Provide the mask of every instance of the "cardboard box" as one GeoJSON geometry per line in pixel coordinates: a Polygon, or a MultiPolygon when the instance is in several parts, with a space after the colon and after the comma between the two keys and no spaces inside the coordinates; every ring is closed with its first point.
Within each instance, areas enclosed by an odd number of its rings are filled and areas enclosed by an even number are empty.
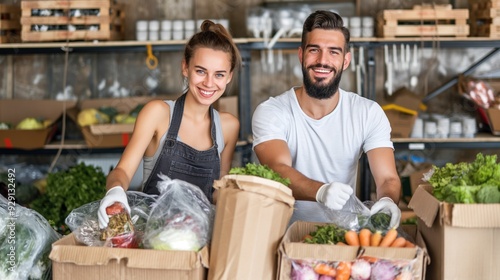
{"type": "Polygon", "coordinates": [[[214,187],[219,190],[217,201],[213,233],[210,251],[210,264],[208,279],[213,280],[233,279],[244,280],[267,280],[276,279],[277,259],[278,246],[284,234],[292,214],[295,200],[290,189],[284,185],[275,181],[254,176],[240,175],[226,175],[220,180],[214,181],[214,187]]]}
{"type": "Polygon", "coordinates": [[[65,280],[69,279],[76,280],[98,279],[109,280],[143,279],[152,280],[156,279],[199,280],[205,279],[209,260],[207,246],[198,252],[184,251],[169,251],[142,249],[126,249],[102,247],[91,247],[77,244],[73,234],[69,234],[56,242],[52,246],[52,250],[49,256],[52,261],[53,280],[65,280]]]}
{"type": "Polygon", "coordinates": [[[56,131],[55,121],[62,115],[65,108],[68,110],[76,105],[75,101],[36,100],[13,99],[11,100],[0,100],[0,122],[5,122],[11,124],[13,128],[6,130],[0,130],[0,148],[35,149],[43,148],[45,144],[49,142],[56,131]],[[39,118],[50,121],[50,125],[43,129],[23,130],[15,128],[19,122],[28,117],[39,118]]]}
{"type": "MultiPolygon", "coordinates": [[[[95,125],[81,127],[82,134],[88,147],[95,148],[110,148],[125,147],[128,143],[131,137],[134,128],[134,124],[97,124],[95,125]]],[[[128,113],[140,104],[145,104],[150,101],[156,99],[165,99],[174,100],[178,97],[172,96],[157,96],[153,97],[137,97],[123,98],[95,99],[83,100],[78,104],[78,108],[74,110],[70,113],[70,116],[76,123],[78,112],[85,109],[94,108],[99,108],[103,106],[110,106],[116,108],[119,113],[128,113]]]]}
{"type": "Polygon", "coordinates": [[[487,110],[489,122],[490,127],[493,135],[500,135],[500,110],[498,109],[492,108],[487,109],[487,110]]]}
{"type": "Polygon", "coordinates": [[[410,137],[419,110],[424,110],[425,108],[420,99],[416,94],[405,88],[401,88],[395,92],[391,96],[386,99],[382,107],[388,118],[392,129],[391,134],[391,138],[406,138],[410,137]]]}
{"type": "MultiPolygon", "coordinates": [[[[279,271],[278,280],[291,280],[290,275],[292,270],[291,259],[300,260],[306,260],[308,259],[330,261],[354,261],[360,252],[360,247],[356,246],[342,246],[319,244],[309,244],[301,242],[304,235],[309,234],[317,229],[316,225],[325,225],[322,223],[318,223],[302,221],[295,221],[288,229],[285,234],[279,247],[279,271]]],[[[418,247],[414,248],[396,248],[364,247],[365,255],[370,256],[387,259],[399,259],[416,260],[414,268],[415,275],[421,275],[416,279],[425,280],[426,267],[429,261],[424,241],[418,232],[415,226],[401,226],[414,240],[418,247]]]]}
{"type": "Polygon", "coordinates": [[[455,204],[438,201],[432,194],[432,185],[420,185],[414,195],[408,206],[414,210],[418,218],[417,224],[427,246],[430,257],[432,261],[428,269],[428,279],[443,280],[448,279],[461,280],[470,279],[493,280],[499,279],[500,273],[500,204],[455,204]]]}

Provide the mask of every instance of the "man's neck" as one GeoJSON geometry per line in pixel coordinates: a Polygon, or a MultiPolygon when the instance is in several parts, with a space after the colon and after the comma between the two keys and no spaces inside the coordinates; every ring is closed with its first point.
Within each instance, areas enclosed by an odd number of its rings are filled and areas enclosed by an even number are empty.
{"type": "Polygon", "coordinates": [[[336,107],[339,101],[339,95],[340,97],[339,89],[330,99],[317,99],[309,96],[306,91],[304,87],[300,87],[295,89],[296,98],[297,98],[299,105],[305,114],[314,119],[318,120],[331,113],[336,107]]]}

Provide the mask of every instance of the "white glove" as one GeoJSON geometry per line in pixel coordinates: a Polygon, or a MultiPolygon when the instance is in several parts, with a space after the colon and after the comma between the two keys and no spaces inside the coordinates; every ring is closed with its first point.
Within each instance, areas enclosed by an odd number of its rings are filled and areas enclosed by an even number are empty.
{"type": "Polygon", "coordinates": [[[346,203],[349,199],[353,192],[353,189],[349,185],[337,182],[332,183],[324,184],[319,189],[316,194],[316,198],[317,202],[322,203],[329,208],[333,210],[341,210],[346,203]]]}
{"type": "Polygon", "coordinates": [[[100,205],[98,211],[98,215],[99,227],[102,229],[107,227],[109,220],[109,218],[106,212],[106,208],[116,202],[120,202],[124,207],[129,214],[130,212],[130,208],[128,203],[127,196],[124,190],[121,186],[116,186],[108,190],[104,198],[100,201],[100,205]]]}
{"type": "Polygon", "coordinates": [[[370,214],[372,215],[383,210],[386,210],[390,212],[391,218],[389,228],[396,228],[399,226],[401,215],[401,211],[391,198],[387,197],[383,197],[378,201],[371,207],[370,214]]]}

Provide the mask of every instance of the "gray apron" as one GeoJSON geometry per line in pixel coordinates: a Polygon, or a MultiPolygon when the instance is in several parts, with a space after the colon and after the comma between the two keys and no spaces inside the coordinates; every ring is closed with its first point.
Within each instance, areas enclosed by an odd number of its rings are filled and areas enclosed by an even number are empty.
{"type": "Polygon", "coordinates": [[[209,108],[211,123],[211,134],[213,145],[210,149],[203,151],[199,151],[178,140],[178,133],[182,118],[186,94],[184,94],[176,100],[173,114],[170,126],[160,154],[151,173],[144,186],[143,191],[148,194],[159,194],[157,184],[161,179],[157,176],[161,173],[168,176],[169,178],[182,180],[198,186],[204,193],[212,204],[213,202],[213,181],[220,178],[220,160],[218,152],[218,147],[216,139],[216,131],[213,114],[213,106],[209,108]]]}

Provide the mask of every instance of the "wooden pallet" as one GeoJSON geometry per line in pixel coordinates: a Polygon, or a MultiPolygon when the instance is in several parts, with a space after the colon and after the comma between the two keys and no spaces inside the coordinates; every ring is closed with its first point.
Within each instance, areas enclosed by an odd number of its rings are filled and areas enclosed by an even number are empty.
{"type": "Polygon", "coordinates": [[[434,37],[438,36],[467,37],[469,34],[469,26],[467,22],[469,15],[469,9],[452,9],[450,5],[432,7],[428,6],[416,6],[412,9],[404,10],[384,10],[380,15],[378,19],[378,33],[380,37],[392,38],[397,37],[434,37]]]}
{"type": "Polygon", "coordinates": [[[21,28],[20,20],[21,10],[19,5],[12,5],[0,4],[0,43],[9,43],[21,41],[19,40],[21,28]]]}
{"type": "Polygon", "coordinates": [[[22,13],[21,20],[22,29],[21,36],[23,42],[60,41],[68,40],[73,41],[84,40],[82,41],[97,40],[119,40],[123,39],[124,14],[122,6],[117,4],[113,4],[111,0],[63,0],[61,1],[21,1],[21,8],[22,13]],[[36,13],[40,10],[50,11],[50,15],[45,16],[36,13]]]}
{"type": "Polygon", "coordinates": [[[481,37],[500,38],[500,0],[497,1],[469,0],[470,18],[470,26],[471,36],[481,37]]]}

